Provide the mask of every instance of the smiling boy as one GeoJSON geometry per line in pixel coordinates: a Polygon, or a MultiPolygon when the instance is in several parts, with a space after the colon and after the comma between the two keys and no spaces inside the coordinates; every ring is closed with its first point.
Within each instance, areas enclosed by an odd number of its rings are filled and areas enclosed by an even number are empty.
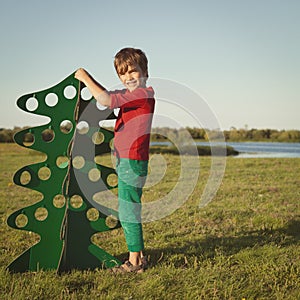
{"type": "Polygon", "coordinates": [[[141,202],[142,190],[147,175],[149,155],[149,147],[151,127],[155,104],[153,87],[146,87],[146,82],[148,78],[148,61],[146,56],[142,50],[133,48],[124,48],[117,53],[114,60],[114,65],[117,73],[125,89],[112,91],[108,91],[100,84],[84,69],[76,70],[75,77],[86,85],[94,97],[101,105],[106,106],[112,109],[116,108],[120,108],[116,122],[114,132],[114,148],[117,159],[118,187],[119,217],[124,233],[129,253],[129,257],[127,261],[119,267],[113,268],[113,272],[143,272],[146,266],[146,260],[143,254],[144,244],[142,227],[141,222],[141,202]]]}

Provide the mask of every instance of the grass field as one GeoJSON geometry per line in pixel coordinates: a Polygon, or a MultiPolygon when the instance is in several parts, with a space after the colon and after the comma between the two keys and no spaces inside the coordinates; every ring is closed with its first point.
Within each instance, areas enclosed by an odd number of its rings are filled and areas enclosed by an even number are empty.
{"type": "MultiPolygon", "coordinates": [[[[53,271],[30,272],[21,274],[11,274],[6,271],[6,266],[14,259],[37,241],[37,236],[29,232],[11,229],[6,224],[7,217],[15,210],[29,205],[39,200],[40,196],[33,191],[12,184],[13,173],[21,167],[43,160],[44,156],[27,150],[13,144],[0,144],[0,177],[1,191],[0,196],[1,238],[0,299],[210,299],[300,299],[300,159],[249,159],[227,158],[226,172],[221,185],[214,200],[202,209],[198,208],[199,201],[209,174],[210,157],[200,157],[201,174],[198,184],[188,201],[177,211],[161,220],[144,224],[146,251],[151,266],[144,274],[130,274],[116,276],[101,268],[91,271],[76,271],[59,276],[53,271]]],[[[170,191],[175,186],[179,156],[164,155],[169,171],[160,183],[144,191],[144,200],[149,201],[170,191]]],[[[101,246],[110,253],[122,259],[126,254],[126,247],[121,228],[102,235],[101,246]]]]}

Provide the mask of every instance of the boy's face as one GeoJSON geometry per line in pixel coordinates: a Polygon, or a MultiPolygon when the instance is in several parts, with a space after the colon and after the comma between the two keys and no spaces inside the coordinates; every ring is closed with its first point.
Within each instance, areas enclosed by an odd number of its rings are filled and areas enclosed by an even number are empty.
{"type": "Polygon", "coordinates": [[[145,87],[146,81],[145,75],[143,73],[141,69],[137,66],[128,66],[128,67],[127,71],[123,74],[118,74],[120,79],[124,85],[130,92],[140,87],[145,87]]]}

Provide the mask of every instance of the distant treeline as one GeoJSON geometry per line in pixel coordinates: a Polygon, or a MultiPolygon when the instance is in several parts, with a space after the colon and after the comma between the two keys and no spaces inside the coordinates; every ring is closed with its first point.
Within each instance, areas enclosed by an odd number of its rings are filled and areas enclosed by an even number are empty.
{"type": "MultiPolygon", "coordinates": [[[[238,129],[233,127],[228,130],[223,131],[224,136],[226,141],[236,142],[245,141],[257,141],[280,142],[300,142],[300,130],[286,130],[264,129],[238,129]]],[[[186,136],[187,132],[190,134],[193,139],[207,141],[211,139],[215,139],[222,138],[222,134],[218,131],[211,130],[199,128],[191,128],[189,127],[178,129],[166,127],[160,128],[154,128],[151,139],[153,141],[157,141],[180,140],[184,141],[186,136]]],[[[10,143],[14,142],[13,137],[15,133],[28,127],[15,127],[12,129],[8,129],[0,128],[0,142],[5,143],[10,143]]],[[[31,138],[28,135],[27,138],[31,138]]]]}
{"type": "Polygon", "coordinates": [[[224,130],[223,133],[217,130],[211,130],[199,128],[192,128],[188,127],[181,129],[168,128],[164,127],[165,128],[159,128],[158,133],[152,134],[152,141],[160,141],[167,140],[166,136],[167,137],[171,137],[173,136],[178,137],[182,134],[187,131],[189,132],[193,139],[201,141],[208,141],[213,139],[216,140],[224,137],[226,141],[237,142],[248,141],[259,142],[257,141],[274,142],[300,142],[300,130],[286,130],[264,129],[238,129],[233,127],[228,130],[224,130]]]}

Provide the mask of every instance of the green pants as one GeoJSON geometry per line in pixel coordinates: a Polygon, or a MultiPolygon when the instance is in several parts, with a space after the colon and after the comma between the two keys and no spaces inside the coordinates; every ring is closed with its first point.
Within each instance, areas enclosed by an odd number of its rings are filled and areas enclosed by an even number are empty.
{"type": "Polygon", "coordinates": [[[143,234],[141,220],[141,203],[142,189],[145,183],[148,167],[148,161],[143,161],[120,158],[117,165],[118,181],[118,191],[119,217],[124,233],[128,250],[131,252],[138,252],[144,249],[143,234]]]}

